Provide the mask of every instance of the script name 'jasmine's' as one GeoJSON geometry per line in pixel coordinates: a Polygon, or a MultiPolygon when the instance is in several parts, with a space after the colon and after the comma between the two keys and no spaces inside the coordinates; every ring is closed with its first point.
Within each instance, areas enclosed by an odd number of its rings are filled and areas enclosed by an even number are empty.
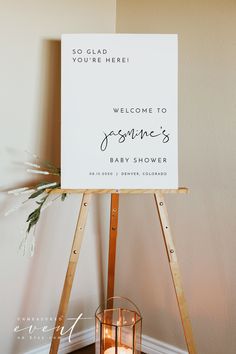
{"type": "Polygon", "coordinates": [[[127,131],[123,131],[122,129],[118,129],[117,131],[113,130],[108,133],[104,132],[104,137],[101,142],[100,147],[101,152],[106,150],[111,139],[115,139],[116,137],[116,141],[121,144],[126,142],[129,141],[137,141],[138,139],[142,141],[147,138],[152,139],[158,139],[163,143],[168,143],[170,139],[169,135],[170,134],[165,131],[167,130],[160,127],[160,130],[156,132],[154,130],[150,130],[150,131],[142,129],[138,130],[133,128],[127,131]]]}

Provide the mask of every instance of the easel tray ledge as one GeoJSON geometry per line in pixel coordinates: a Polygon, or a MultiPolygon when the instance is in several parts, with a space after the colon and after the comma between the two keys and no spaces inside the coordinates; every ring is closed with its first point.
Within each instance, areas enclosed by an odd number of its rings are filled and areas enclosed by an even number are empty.
{"type": "Polygon", "coordinates": [[[137,194],[160,193],[169,194],[185,194],[189,192],[189,189],[185,187],[181,187],[177,189],[61,189],[59,188],[50,190],[49,188],[48,193],[49,191],[54,194],[58,193],[63,194],[63,193],[94,194],[110,194],[108,193],[115,194],[137,194]]]}

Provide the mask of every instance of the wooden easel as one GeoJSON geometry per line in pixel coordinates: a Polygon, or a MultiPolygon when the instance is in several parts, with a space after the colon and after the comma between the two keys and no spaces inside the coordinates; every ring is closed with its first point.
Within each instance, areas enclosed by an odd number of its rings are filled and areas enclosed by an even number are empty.
{"type": "Polygon", "coordinates": [[[187,347],[190,354],[197,354],[194,342],[192,330],[183,289],[179,267],[174,244],[171,232],[167,210],[164,198],[164,193],[188,193],[188,188],[178,188],[180,189],[152,190],[65,190],[60,189],[51,191],[54,193],[83,193],[81,205],[70,256],[62,293],[58,312],[50,349],[50,354],[57,354],[60,342],[60,329],[64,324],[67,311],[72,286],[80,251],[89,207],[92,194],[98,194],[111,193],[110,229],[109,252],[108,271],[107,298],[114,296],[115,269],[116,247],[118,221],[119,199],[119,193],[153,193],[159,217],[166,250],[171,272],[183,328],[187,347]]]}

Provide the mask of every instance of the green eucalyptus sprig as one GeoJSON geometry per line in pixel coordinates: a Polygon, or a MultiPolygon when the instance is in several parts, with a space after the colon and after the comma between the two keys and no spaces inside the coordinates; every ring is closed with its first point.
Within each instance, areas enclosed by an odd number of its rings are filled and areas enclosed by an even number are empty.
{"type": "MultiPolygon", "coordinates": [[[[41,214],[41,212],[50,205],[52,204],[53,200],[48,201],[50,194],[53,190],[60,187],[60,182],[47,181],[43,181],[37,184],[8,191],[9,194],[17,195],[30,194],[28,198],[19,205],[6,212],[5,215],[7,215],[17,210],[27,202],[31,200],[35,200],[37,207],[29,215],[26,221],[28,225],[26,232],[29,233],[34,225],[34,228],[39,221],[41,214]]],[[[34,174],[45,175],[51,175],[56,176],[60,178],[61,174],[61,169],[55,166],[51,163],[47,161],[41,161],[37,155],[33,154],[32,155],[36,160],[36,162],[25,162],[25,165],[27,165],[27,172],[34,174]]],[[[67,195],[65,192],[60,195],[62,201],[64,201],[67,195]]],[[[54,200],[58,198],[57,196],[54,200]]]]}
{"type": "MultiPolygon", "coordinates": [[[[19,250],[23,251],[23,255],[25,255],[27,249],[32,257],[34,250],[35,238],[34,233],[35,232],[31,233],[32,228],[34,227],[34,232],[36,226],[39,221],[42,211],[51,205],[54,201],[60,197],[63,202],[68,195],[65,193],[60,194],[55,198],[49,200],[49,196],[54,189],[62,187],[61,186],[60,182],[50,181],[42,181],[34,185],[23,187],[7,191],[9,195],[10,194],[17,196],[29,195],[27,199],[22,202],[6,212],[5,215],[6,216],[14,212],[20,208],[26,203],[33,200],[36,202],[37,206],[28,216],[26,220],[27,225],[27,229],[23,233],[25,234],[19,246],[19,250]]],[[[60,181],[61,173],[61,169],[55,166],[51,163],[47,161],[41,161],[37,155],[29,153],[34,158],[35,162],[27,162],[23,163],[27,166],[27,172],[32,174],[52,176],[60,181]]]]}
{"type": "MultiPolygon", "coordinates": [[[[60,183],[40,182],[36,187],[36,191],[35,191],[30,195],[28,199],[33,199],[38,197],[43,194],[46,194],[40,200],[36,200],[36,203],[38,206],[34,211],[30,213],[26,221],[28,224],[27,232],[29,233],[32,227],[36,225],[39,220],[41,213],[42,210],[45,205],[48,198],[52,190],[60,187],[60,183]],[[49,185],[53,185],[52,184],[54,185],[50,187],[52,189],[48,190],[49,185]]],[[[62,200],[65,200],[66,194],[63,198],[61,197],[62,200]]]]}

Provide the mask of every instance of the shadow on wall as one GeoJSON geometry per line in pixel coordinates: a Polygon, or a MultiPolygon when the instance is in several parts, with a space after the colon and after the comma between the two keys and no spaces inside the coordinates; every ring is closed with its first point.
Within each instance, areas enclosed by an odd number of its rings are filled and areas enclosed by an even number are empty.
{"type": "MultiPolygon", "coordinates": [[[[39,121],[37,130],[38,134],[36,134],[38,141],[36,145],[36,149],[41,159],[51,162],[60,167],[60,82],[60,73],[61,57],[60,52],[61,44],[59,40],[45,40],[43,43],[41,77],[41,82],[38,84],[41,90],[39,94],[38,101],[39,106],[38,113],[39,121]]],[[[41,259],[35,255],[32,260],[26,282],[25,292],[24,293],[18,316],[21,318],[25,316],[25,314],[30,313],[29,309],[31,305],[31,300],[35,293],[35,287],[39,288],[35,283],[37,279],[38,270],[41,265],[41,259]]],[[[42,251],[42,245],[45,244],[46,233],[41,233],[40,237],[37,240],[37,249],[42,251]]],[[[15,336],[11,352],[13,354],[19,352],[19,342],[15,336]]]]}
{"type": "MultiPolygon", "coordinates": [[[[60,166],[60,138],[61,134],[60,130],[61,104],[61,43],[59,40],[44,40],[42,44],[42,52],[41,73],[39,85],[40,89],[39,96],[36,98],[38,102],[38,126],[35,134],[37,138],[36,149],[41,160],[49,161],[57,166],[60,166]]],[[[47,265],[39,255],[44,255],[44,250],[48,237],[45,226],[41,224],[39,232],[41,236],[37,238],[37,248],[36,253],[31,260],[28,273],[25,282],[26,286],[19,309],[18,317],[22,318],[31,313],[32,305],[40,301],[40,275],[47,271],[47,265]]],[[[104,276],[102,266],[102,257],[101,234],[102,232],[99,217],[95,221],[95,226],[98,231],[96,235],[97,265],[99,276],[100,294],[99,292],[100,301],[103,302],[104,296],[104,276]]],[[[15,335],[12,344],[11,354],[17,353],[21,350],[19,341],[15,335]]],[[[95,201],[97,212],[97,216],[101,214],[102,203],[100,198],[95,195],[95,201]]],[[[60,274],[63,283],[65,274],[60,274]]],[[[66,253],[64,257],[70,257],[66,253]]],[[[83,308],[83,300],[80,304],[83,308]]],[[[51,309],[54,308],[54,304],[51,309]]]]}
{"type": "Polygon", "coordinates": [[[39,121],[40,140],[38,141],[39,147],[38,151],[40,157],[53,163],[57,166],[60,166],[60,137],[61,133],[60,128],[61,104],[61,40],[45,40],[43,43],[43,58],[45,58],[42,64],[41,85],[42,89],[40,94],[39,101],[40,108],[39,109],[40,113],[39,118],[42,117],[42,124],[40,118],[39,121]]]}

